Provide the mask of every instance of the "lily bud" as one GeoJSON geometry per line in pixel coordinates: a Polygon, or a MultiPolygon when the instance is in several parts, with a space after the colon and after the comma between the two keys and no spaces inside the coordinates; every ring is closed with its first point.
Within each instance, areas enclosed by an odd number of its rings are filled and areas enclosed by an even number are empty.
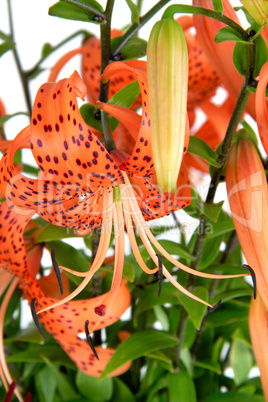
{"type": "Polygon", "coordinates": [[[180,26],[173,18],[168,18],[157,22],[152,29],[148,43],[147,52],[147,69],[149,98],[151,118],[152,151],[158,185],[161,192],[175,192],[177,186],[177,180],[183,155],[186,151],[185,142],[186,130],[188,130],[187,111],[188,67],[188,57],[187,46],[181,26],[180,26]]]}
{"type": "Polygon", "coordinates": [[[268,384],[267,380],[268,376],[268,345],[267,341],[268,337],[268,312],[263,303],[259,295],[256,300],[252,300],[250,305],[249,316],[249,327],[251,340],[256,361],[260,371],[260,376],[262,384],[264,394],[266,402],[268,399],[268,384]]]}
{"type": "Polygon", "coordinates": [[[244,138],[234,143],[228,157],[226,169],[226,179],[228,198],[236,232],[248,265],[254,270],[256,277],[257,289],[268,310],[268,273],[267,269],[268,251],[268,195],[266,177],[261,161],[255,148],[251,141],[244,138]]]}
{"type": "Polygon", "coordinates": [[[254,19],[259,25],[265,25],[267,24],[268,16],[268,1],[266,0],[240,0],[243,5],[248,12],[254,19]]]}

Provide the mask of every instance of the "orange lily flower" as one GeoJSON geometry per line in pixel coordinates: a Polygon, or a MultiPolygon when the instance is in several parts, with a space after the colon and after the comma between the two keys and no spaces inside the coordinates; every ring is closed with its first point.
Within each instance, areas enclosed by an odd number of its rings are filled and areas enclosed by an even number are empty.
{"type": "MultiPolygon", "coordinates": [[[[91,36],[82,46],[67,53],[61,58],[58,61],[51,70],[48,80],[49,81],[55,82],[60,71],[69,60],[78,54],[82,54],[82,67],[81,65],[82,78],[87,87],[87,98],[90,104],[95,105],[99,97],[100,77],[101,52],[100,41],[97,37],[91,36]]],[[[116,75],[110,83],[108,99],[112,96],[121,89],[135,80],[135,78],[131,73],[127,72],[128,73],[116,75]]],[[[111,32],[111,39],[123,35],[122,31],[114,28],[111,32]]],[[[136,107],[140,106],[140,102],[136,103],[136,107]]]]}
{"type": "Polygon", "coordinates": [[[267,133],[268,127],[268,114],[267,110],[266,89],[268,81],[268,61],[262,67],[260,72],[258,85],[256,92],[256,119],[258,127],[260,138],[266,154],[268,154],[268,137],[267,133]]]}
{"type": "Polygon", "coordinates": [[[267,308],[263,302],[259,294],[256,299],[251,301],[249,313],[249,327],[251,340],[256,361],[259,367],[262,386],[265,398],[265,400],[268,400],[268,385],[267,381],[268,375],[268,347],[267,343],[268,331],[268,322],[267,318],[268,314],[267,308]]]}
{"type": "MultiPolygon", "coordinates": [[[[17,215],[4,201],[0,206],[1,223],[0,234],[1,241],[0,250],[0,276],[1,280],[0,295],[7,289],[0,310],[0,376],[6,389],[12,381],[5,359],[3,340],[3,327],[6,310],[10,299],[17,285],[31,305],[35,299],[35,306],[40,309],[50,304],[54,304],[60,299],[69,295],[69,289],[67,275],[62,274],[63,291],[61,295],[54,271],[37,281],[35,278],[40,266],[40,262],[42,254],[42,245],[34,245],[27,236],[22,236],[29,219],[33,215],[31,211],[28,215],[17,215]]],[[[79,369],[89,375],[99,377],[101,373],[114,353],[116,349],[97,347],[91,351],[87,342],[79,337],[85,332],[85,323],[90,322],[93,326],[95,318],[94,308],[99,305],[105,297],[104,295],[87,300],[81,300],[65,303],[56,309],[51,309],[39,315],[39,320],[66,352],[75,363],[79,369]]],[[[101,321],[96,325],[95,329],[104,328],[119,320],[130,304],[131,298],[130,293],[126,285],[126,280],[122,280],[119,290],[109,309],[109,315],[102,317],[101,321]]],[[[110,376],[117,376],[128,370],[132,362],[128,362],[113,372],[110,376]]],[[[18,400],[23,400],[19,392],[15,390],[18,400]]]]}
{"type": "MultiPolygon", "coordinates": [[[[199,15],[193,15],[194,25],[197,32],[198,39],[211,65],[217,73],[222,83],[229,93],[237,100],[238,95],[243,83],[243,77],[238,73],[233,64],[232,57],[235,42],[231,41],[227,41],[217,44],[214,42],[214,38],[219,29],[226,25],[216,20],[199,15]]],[[[237,16],[228,0],[223,1],[224,11],[224,15],[239,23],[237,16]]],[[[252,93],[246,105],[246,111],[255,119],[255,97],[252,93]]],[[[213,10],[212,0],[193,0],[193,5],[213,10]]]]}
{"type": "Polygon", "coordinates": [[[268,307],[268,278],[266,266],[268,245],[268,193],[265,173],[261,161],[253,144],[248,139],[239,139],[232,147],[228,159],[226,169],[226,180],[228,197],[232,215],[239,241],[248,264],[254,271],[256,276],[258,291],[267,309],[268,307]]]}
{"type": "Polygon", "coordinates": [[[124,224],[126,226],[133,252],[141,268],[148,274],[156,273],[161,265],[163,274],[176,288],[194,299],[207,305],[212,306],[193,295],[175,280],[156,255],[151,243],[156,247],[159,252],[176,266],[192,274],[207,278],[216,278],[237,277],[237,275],[225,276],[208,274],[191,269],[178,261],[165,251],[151,233],[146,221],[164,216],[189,204],[190,200],[190,189],[185,168],[182,165],[175,194],[160,193],[155,181],[154,167],[152,160],[149,104],[148,99],[145,62],[134,61],[125,63],[112,63],[105,72],[104,79],[108,80],[113,73],[130,72],[137,78],[141,89],[143,109],[141,116],[130,110],[114,105],[104,104],[100,105],[104,110],[112,114],[128,127],[136,142],[130,156],[119,150],[109,153],[90,130],[81,117],[77,104],[76,96],[84,98],[86,91],[86,86],[75,71],[69,79],[42,85],[35,98],[31,125],[20,132],[0,162],[0,185],[9,203],[19,213],[30,209],[36,212],[44,219],[56,225],[69,227],[82,233],[87,233],[93,228],[101,227],[99,248],[89,272],[83,273],[67,270],[75,275],[84,276],[84,280],[69,296],[38,311],[39,314],[68,302],[82,290],[101,266],[106,256],[110,241],[112,225],[115,233],[115,255],[114,272],[111,289],[95,309],[96,318],[93,323],[89,323],[91,333],[97,327],[105,315],[109,316],[109,309],[120,288],[124,259],[124,224]],[[31,150],[41,170],[39,179],[30,179],[22,175],[14,166],[13,160],[14,152],[28,140],[31,140],[31,150]],[[150,256],[156,265],[155,269],[149,269],[143,261],[135,238],[133,224],[137,230],[150,256]]]}

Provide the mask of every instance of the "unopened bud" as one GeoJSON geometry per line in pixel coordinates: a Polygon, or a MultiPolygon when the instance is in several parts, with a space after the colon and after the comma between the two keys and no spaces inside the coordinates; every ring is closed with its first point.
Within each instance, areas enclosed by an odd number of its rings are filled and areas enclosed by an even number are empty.
{"type": "Polygon", "coordinates": [[[161,192],[175,192],[177,181],[185,146],[185,137],[187,121],[187,100],[188,78],[188,57],[187,46],[181,26],[171,18],[166,18],[156,23],[151,32],[147,49],[147,68],[151,123],[152,149],[157,181],[161,192]]]}
{"type": "Polygon", "coordinates": [[[248,12],[254,19],[259,25],[265,25],[267,24],[268,16],[268,0],[240,0],[243,5],[248,12]]]}

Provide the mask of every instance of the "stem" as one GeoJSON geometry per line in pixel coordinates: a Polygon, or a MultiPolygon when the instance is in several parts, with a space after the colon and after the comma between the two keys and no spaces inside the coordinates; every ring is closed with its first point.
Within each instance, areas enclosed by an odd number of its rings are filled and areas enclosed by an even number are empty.
{"type": "MultiPolygon", "coordinates": [[[[214,198],[220,179],[222,171],[224,167],[233,138],[247,102],[250,95],[250,93],[247,88],[250,84],[252,80],[253,65],[254,57],[254,51],[253,46],[246,46],[246,59],[247,61],[245,78],[235,105],[226,133],[217,162],[222,166],[215,169],[213,173],[209,190],[206,199],[206,203],[213,203],[214,198]]],[[[198,268],[198,263],[205,238],[206,230],[209,219],[202,213],[200,216],[199,230],[197,235],[193,253],[195,259],[191,264],[191,268],[196,269],[198,268]]],[[[174,364],[179,367],[181,347],[184,337],[187,318],[187,314],[181,305],[179,321],[179,325],[177,331],[177,337],[179,338],[180,342],[177,348],[178,355],[175,357],[174,364]]],[[[191,288],[194,283],[194,276],[188,276],[187,284],[186,288],[191,288]]]]}
{"type": "MultiPolygon", "coordinates": [[[[114,0],[108,0],[107,3],[105,13],[105,23],[101,24],[101,75],[104,70],[109,63],[110,57],[110,50],[111,28],[111,20],[114,3],[114,0]]],[[[101,117],[106,148],[108,152],[116,149],[115,143],[109,123],[107,114],[103,111],[101,111],[101,117]]],[[[109,82],[105,83],[100,82],[100,89],[99,100],[102,102],[107,102],[108,98],[109,82]]]]}
{"type": "Polygon", "coordinates": [[[188,13],[202,15],[219,21],[235,29],[242,37],[245,41],[249,41],[249,36],[247,32],[238,24],[236,22],[225,16],[220,13],[216,12],[212,10],[201,7],[186,5],[170,5],[165,11],[162,17],[163,18],[173,18],[173,15],[177,13],[188,13]]]}
{"type": "MultiPolygon", "coordinates": [[[[28,80],[22,68],[20,60],[15,45],[12,49],[13,55],[14,56],[16,65],[18,70],[22,85],[25,99],[27,105],[28,113],[29,111],[29,116],[31,116],[32,110],[32,105],[30,97],[29,89],[28,84],[28,80]]],[[[11,1],[12,0],[8,0],[8,8],[9,20],[10,30],[11,34],[10,35],[12,42],[14,42],[14,33],[12,16],[11,1]]]]}
{"type": "Polygon", "coordinates": [[[95,19],[99,22],[105,22],[106,20],[106,15],[96,8],[85,3],[77,0],[60,0],[67,3],[78,7],[89,13],[93,14],[95,16],[99,18],[97,19],[95,19]]]}
{"type": "Polygon", "coordinates": [[[170,0],[161,0],[151,9],[142,17],[140,19],[139,23],[135,23],[131,25],[125,33],[118,41],[113,47],[111,50],[111,58],[113,59],[127,42],[130,38],[136,34],[138,30],[148,22],[163,6],[167,4],[170,0]]]}

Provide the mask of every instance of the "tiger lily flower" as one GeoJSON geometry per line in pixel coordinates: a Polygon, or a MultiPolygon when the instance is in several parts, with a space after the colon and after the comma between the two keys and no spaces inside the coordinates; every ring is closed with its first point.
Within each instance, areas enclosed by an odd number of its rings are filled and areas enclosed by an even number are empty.
{"type": "Polygon", "coordinates": [[[258,85],[256,92],[256,119],[259,133],[262,144],[267,155],[268,153],[268,138],[267,134],[268,126],[268,113],[267,108],[266,89],[268,81],[268,61],[262,67],[260,72],[258,85]]]}
{"type": "MultiPolygon", "coordinates": [[[[199,15],[194,15],[193,18],[195,28],[196,28],[198,39],[211,65],[217,73],[222,83],[231,96],[237,99],[238,96],[243,83],[243,78],[234,67],[232,59],[235,42],[231,41],[226,41],[222,43],[215,43],[214,38],[220,28],[226,25],[216,20],[199,15]]],[[[223,1],[224,10],[224,14],[239,24],[239,21],[231,5],[228,0],[223,1]]],[[[246,111],[255,119],[255,97],[252,93],[246,105],[246,111]]],[[[213,10],[212,0],[193,0],[193,5],[213,10]]]]}
{"type": "Polygon", "coordinates": [[[38,310],[38,314],[60,306],[75,297],[87,284],[95,273],[102,265],[108,251],[113,224],[115,235],[115,256],[114,271],[111,289],[94,309],[96,319],[88,324],[91,333],[102,320],[104,316],[109,317],[109,310],[120,288],[124,259],[124,227],[126,226],[133,252],[137,261],[142,269],[149,274],[158,272],[160,264],[165,277],[180,291],[198,301],[212,307],[209,303],[202,301],[180,285],[163,265],[159,263],[159,257],[155,253],[152,243],[159,252],[176,266],[191,274],[207,278],[220,278],[237,277],[237,275],[225,276],[209,274],[190,269],[168,254],[151,233],[146,221],[164,216],[189,204],[190,200],[190,189],[186,171],[182,164],[175,194],[160,193],[155,181],[155,172],[152,160],[149,104],[145,62],[137,61],[124,63],[113,63],[108,66],[103,79],[107,80],[115,73],[130,71],[139,82],[143,106],[142,117],[132,111],[115,105],[105,104],[99,105],[106,111],[112,114],[128,127],[136,141],[130,156],[118,150],[109,153],[84,122],[78,109],[76,97],[84,98],[87,88],[76,71],[71,77],[55,83],[46,83],[39,89],[34,104],[31,124],[20,132],[0,162],[0,185],[9,205],[13,207],[15,212],[21,214],[30,210],[39,214],[42,218],[55,225],[69,227],[81,233],[89,233],[91,229],[101,227],[99,247],[90,270],[85,273],[67,270],[76,275],[85,277],[76,290],[62,300],[43,307],[38,310]],[[39,179],[29,179],[19,172],[14,165],[13,160],[14,152],[30,139],[32,153],[40,169],[39,179]],[[152,269],[148,268],[141,257],[134,233],[135,226],[156,267],[152,269]]]}
{"type": "MultiPolygon", "coordinates": [[[[67,277],[63,272],[60,276],[64,291],[60,294],[55,272],[51,271],[49,275],[36,280],[36,275],[39,270],[43,247],[39,244],[32,244],[27,234],[23,236],[23,232],[30,229],[28,222],[32,215],[31,211],[25,215],[19,215],[7,206],[7,202],[2,202],[0,206],[1,223],[0,234],[1,241],[0,248],[0,296],[7,289],[0,308],[0,377],[6,389],[13,381],[8,369],[5,358],[3,339],[4,323],[5,314],[11,297],[16,287],[20,288],[24,297],[32,304],[35,299],[35,308],[41,309],[47,305],[55,303],[69,294],[69,289],[67,277]]],[[[43,324],[45,329],[49,332],[62,347],[80,370],[91,376],[99,376],[116,350],[109,348],[103,349],[100,345],[91,350],[87,342],[80,337],[85,333],[85,323],[94,324],[95,316],[94,308],[100,304],[105,295],[86,300],[81,300],[64,303],[55,310],[51,309],[39,315],[39,321],[43,324]]],[[[119,290],[109,309],[109,315],[103,317],[96,327],[96,329],[104,328],[119,320],[130,304],[130,293],[126,285],[126,280],[122,280],[119,290]]],[[[117,376],[128,370],[132,362],[128,362],[113,372],[110,376],[117,376]]],[[[23,401],[21,394],[15,388],[15,393],[19,400],[23,401]]]]}
{"type": "Polygon", "coordinates": [[[267,382],[268,374],[268,347],[267,343],[268,331],[268,323],[267,319],[268,311],[259,294],[256,299],[251,301],[249,313],[249,327],[251,340],[255,357],[258,367],[260,371],[260,376],[265,399],[266,401],[268,398],[268,386],[267,382]]]}
{"type": "MultiPolygon", "coordinates": [[[[75,56],[81,54],[82,58],[81,71],[82,78],[87,88],[87,98],[89,103],[95,105],[99,97],[101,66],[101,54],[100,39],[94,36],[92,36],[84,42],[82,46],[67,53],[62,57],[58,61],[51,70],[47,81],[55,82],[59,73],[66,63],[75,56]]],[[[110,83],[108,99],[112,96],[121,89],[135,80],[133,75],[129,72],[124,74],[116,75],[110,83]]],[[[111,29],[111,39],[123,35],[122,31],[115,29],[111,29]]],[[[134,105],[137,107],[141,104],[137,100],[134,105]]]]}
{"type": "Polygon", "coordinates": [[[232,147],[228,159],[226,169],[226,179],[228,198],[236,232],[244,254],[248,264],[254,271],[256,276],[258,291],[267,309],[268,307],[268,278],[266,266],[268,247],[268,195],[266,177],[261,161],[253,144],[248,139],[239,139],[232,147]]]}
{"type": "Polygon", "coordinates": [[[268,7],[267,0],[241,0],[241,2],[245,8],[248,12],[254,19],[259,25],[265,25],[267,24],[268,16],[268,7]]]}

